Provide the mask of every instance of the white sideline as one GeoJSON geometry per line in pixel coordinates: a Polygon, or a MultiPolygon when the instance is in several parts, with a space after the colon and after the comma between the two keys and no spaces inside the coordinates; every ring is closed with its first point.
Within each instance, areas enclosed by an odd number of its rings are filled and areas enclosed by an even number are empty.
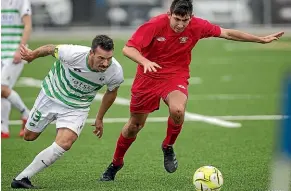
{"type": "MultiPolygon", "coordinates": [[[[237,128],[243,126],[239,123],[231,122],[216,118],[193,113],[186,112],[185,115],[185,120],[199,121],[227,128],[237,128]]],[[[37,87],[39,88],[41,84],[41,82],[43,81],[32,78],[22,77],[18,82],[17,84],[20,86],[37,87]]],[[[114,103],[116,104],[129,106],[130,102],[130,100],[123,98],[117,97],[114,103]]],[[[98,93],[94,99],[95,100],[102,100],[103,94],[98,93]]],[[[114,121],[115,122],[127,122],[127,118],[125,121],[124,118],[119,118],[114,121]],[[118,121],[118,119],[123,119],[120,121],[118,121]]],[[[162,121],[164,121],[164,118],[162,118],[162,121]]],[[[161,121],[161,119],[157,119],[160,121],[161,121]]],[[[150,120],[149,118],[148,122],[150,120]]]]}

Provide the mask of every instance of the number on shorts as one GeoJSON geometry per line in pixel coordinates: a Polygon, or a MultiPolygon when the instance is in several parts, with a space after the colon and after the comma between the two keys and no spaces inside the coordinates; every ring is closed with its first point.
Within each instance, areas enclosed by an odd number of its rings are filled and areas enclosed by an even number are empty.
{"type": "Polygon", "coordinates": [[[33,121],[37,122],[41,120],[40,119],[42,115],[40,111],[36,110],[33,114],[32,117],[33,121]]]}

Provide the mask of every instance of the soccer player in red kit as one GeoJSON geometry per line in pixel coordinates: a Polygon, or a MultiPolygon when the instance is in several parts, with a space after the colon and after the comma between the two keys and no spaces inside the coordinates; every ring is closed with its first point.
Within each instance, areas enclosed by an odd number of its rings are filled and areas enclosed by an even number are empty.
{"type": "Polygon", "coordinates": [[[169,114],[166,137],[162,143],[162,149],[164,156],[164,167],[167,172],[172,173],[176,171],[178,164],[173,148],[173,146],[182,128],[187,100],[188,92],[189,65],[191,61],[191,51],[200,39],[211,37],[218,37],[230,40],[261,43],[269,43],[280,38],[285,33],[281,32],[263,37],[253,35],[233,29],[224,29],[207,21],[192,15],[193,7],[192,0],[174,0],[171,5],[170,10],[167,14],[163,14],[153,18],[138,28],[123,49],[123,54],[138,64],[137,71],[131,91],[131,98],[130,109],[131,115],[129,120],[123,128],[117,143],[112,163],[108,167],[101,177],[100,181],[110,181],[114,180],[116,174],[124,165],[123,159],[126,152],[130,146],[135,140],[138,133],[144,125],[149,114],[154,111],[159,109],[160,99],[163,99],[169,109],[169,114]]]}

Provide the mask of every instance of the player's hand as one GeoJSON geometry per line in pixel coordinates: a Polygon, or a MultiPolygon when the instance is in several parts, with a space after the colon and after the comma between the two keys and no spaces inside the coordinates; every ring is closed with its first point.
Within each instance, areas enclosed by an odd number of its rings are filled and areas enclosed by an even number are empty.
{"type": "Polygon", "coordinates": [[[17,50],[14,55],[13,62],[15,64],[21,63],[21,57],[20,52],[21,51],[17,50]]]}
{"type": "Polygon", "coordinates": [[[28,62],[32,62],[35,58],[35,57],[32,50],[27,48],[26,46],[22,44],[21,46],[20,44],[20,51],[21,59],[26,60],[28,62]]]}
{"type": "Polygon", "coordinates": [[[92,132],[99,138],[101,138],[103,134],[103,120],[97,119],[95,120],[95,124],[90,125],[95,127],[95,130],[92,132]]]}
{"type": "Polygon", "coordinates": [[[261,43],[265,44],[267,43],[271,43],[273,41],[277,40],[284,35],[284,32],[277,32],[279,33],[275,33],[261,38],[261,43]]]}
{"type": "Polygon", "coordinates": [[[144,68],[144,73],[148,72],[146,71],[151,72],[157,72],[157,68],[163,68],[161,66],[154,62],[149,61],[147,62],[142,63],[142,64],[144,68]]]}

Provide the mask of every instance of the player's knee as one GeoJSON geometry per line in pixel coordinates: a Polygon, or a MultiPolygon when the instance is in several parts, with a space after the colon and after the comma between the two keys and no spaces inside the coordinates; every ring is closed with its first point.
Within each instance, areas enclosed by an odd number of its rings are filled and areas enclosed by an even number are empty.
{"type": "Polygon", "coordinates": [[[9,92],[9,87],[7,86],[1,85],[1,98],[6,98],[9,96],[10,90],[9,92]]]}
{"type": "Polygon", "coordinates": [[[172,117],[175,123],[175,124],[179,124],[183,123],[185,111],[185,109],[183,105],[180,106],[178,105],[174,106],[173,105],[170,109],[170,114],[172,117]]]}
{"type": "Polygon", "coordinates": [[[179,117],[184,116],[185,110],[184,106],[181,105],[181,106],[176,105],[178,106],[172,106],[170,109],[170,113],[172,116],[176,116],[179,117]]]}
{"type": "Polygon", "coordinates": [[[131,123],[130,124],[128,128],[130,130],[128,131],[135,132],[137,133],[138,132],[143,128],[144,124],[137,122],[133,122],[131,123]]]}
{"type": "Polygon", "coordinates": [[[60,144],[58,144],[60,147],[67,151],[70,150],[71,146],[72,148],[73,143],[69,141],[67,142],[63,142],[60,144]]]}
{"type": "Polygon", "coordinates": [[[23,139],[26,141],[34,141],[38,136],[35,135],[31,133],[24,133],[23,139]]]}
{"type": "Polygon", "coordinates": [[[70,150],[74,142],[73,140],[67,139],[62,139],[60,140],[56,140],[56,143],[62,148],[67,151],[70,150]]]}
{"type": "Polygon", "coordinates": [[[143,128],[144,127],[144,123],[134,123],[135,130],[136,129],[138,129],[139,130],[143,128]]]}
{"type": "Polygon", "coordinates": [[[60,147],[67,151],[70,150],[70,149],[75,141],[77,140],[78,136],[75,132],[70,129],[66,128],[59,128],[58,131],[55,141],[60,147]]]}

